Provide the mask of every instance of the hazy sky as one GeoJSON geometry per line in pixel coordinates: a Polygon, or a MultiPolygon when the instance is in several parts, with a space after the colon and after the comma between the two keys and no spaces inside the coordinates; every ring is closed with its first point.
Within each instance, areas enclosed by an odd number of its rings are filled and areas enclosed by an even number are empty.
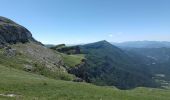
{"type": "Polygon", "coordinates": [[[57,44],[64,43],[69,44],[82,43],[95,42],[93,41],[106,40],[112,42],[132,41],[141,40],[149,40],[166,41],[170,41],[170,0],[0,0],[0,16],[8,17],[9,18],[24,26],[30,30],[35,38],[40,41],[47,44],[57,44]]]}

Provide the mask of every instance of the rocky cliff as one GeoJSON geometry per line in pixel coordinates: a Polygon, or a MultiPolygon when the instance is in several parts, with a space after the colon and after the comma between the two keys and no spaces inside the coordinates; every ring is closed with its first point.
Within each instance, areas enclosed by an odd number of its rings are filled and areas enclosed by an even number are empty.
{"type": "Polygon", "coordinates": [[[15,44],[16,42],[20,42],[24,43],[30,41],[35,41],[35,39],[33,39],[31,32],[24,27],[18,24],[7,18],[3,17],[0,16],[0,42],[1,46],[3,44],[9,43],[10,44],[15,44]]]}
{"type": "Polygon", "coordinates": [[[11,67],[26,71],[31,72],[53,78],[57,79],[72,80],[73,75],[68,74],[65,68],[62,57],[59,53],[53,50],[49,49],[44,46],[39,42],[36,41],[32,36],[31,32],[24,27],[7,18],[1,17],[0,18],[0,65],[11,67]]]}

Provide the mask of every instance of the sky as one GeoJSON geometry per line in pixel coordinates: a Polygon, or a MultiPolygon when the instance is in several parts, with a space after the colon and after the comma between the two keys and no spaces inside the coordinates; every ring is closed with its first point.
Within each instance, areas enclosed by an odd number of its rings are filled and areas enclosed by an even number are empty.
{"type": "Polygon", "coordinates": [[[110,42],[138,41],[148,40],[153,41],[170,41],[170,0],[0,0],[0,16],[6,17],[11,19],[30,30],[34,38],[41,42],[45,44],[59,44],[63,43],[68,44],[72,44],[87,43],[94,42],[102,40],[106,40],[110,42]]]}

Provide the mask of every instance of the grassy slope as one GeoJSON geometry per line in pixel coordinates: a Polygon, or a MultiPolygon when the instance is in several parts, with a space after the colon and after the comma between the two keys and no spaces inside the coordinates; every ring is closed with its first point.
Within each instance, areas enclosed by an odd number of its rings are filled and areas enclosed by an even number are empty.
{"type": "Polygon", "coordinates": [[[11,68],[0,66],[0,94],[15,94],[19,95],[16,97],[8,97],[0,96],[0,100],[51,100],[170,100],[170,92],[169,90],[151,89],[143,88],[139,88],[132,90],[122,91],[117,89],[113,89],[108,87],[100,87],[84,83],[76,83],[64,81],[50,79],[39,75],[29,73],[11,68]]]}
{"type": "Polygon", "coordinates": [[[4,66],[27,71],[25,67],[27,65],[32,67],[32,70],[29,72],[34,72],[34,73],[42,75],[56,79],[69,80],[73,80],[75,76],[71,75],[64,71],[64,73],[62,68],[59,68],[55,66],[52,66],[54,68],[53,71],[50,70],[51,66],[57,59],[54,58],[56,58],[61,59],[60,54],[56,54],[56,52],[55,52],[49,55],[55,55],[52,57],[48,56],[48,53],[51,53],[51,51],[40,46],[31,43],[23,44],[22,44],[18,43],[20,44],[10,45],[13,49],[16,49],[16,55],[14,56],[9,57],[4,54],[5,50],[6,49],[0,49],[0,64],[4,66]],[[46,59],[46,61],[41,58],[45,58],[43,56],[47,56],[46,59]],[[42,52],[36,53],[35,51],[37,50],[42,52]],[[30,55],[30,53],[28,51],[32,52],[34,54],[30,55]],[[27,48],[29,48],[32,50],[27,50],[27,48]],[[35,52],[36,54],[38,54],[34,57],[35,52]],[[53,59],[52,62],[48,62],[52,60],[50,59],[53,59]],[[42,56],[38,56],[41,55],[43,55],[42,56]],[[31,49],[32,48],[34,49],[31,49]],[[60,57],[57,57],[58,56],[60,57]],[[39,58],[36,58],[37,57],[39,58]],[[48,65],[50,66],[47,66],[48,65]]]}
{"type": "Polygon", "coordinates": [[[74,67],[79,64],[81,63],[82,59],[86,59],[85,58],[83,54],[76,54],[72,55],[62,54],[65,64],[70,67],[74,67]]]}

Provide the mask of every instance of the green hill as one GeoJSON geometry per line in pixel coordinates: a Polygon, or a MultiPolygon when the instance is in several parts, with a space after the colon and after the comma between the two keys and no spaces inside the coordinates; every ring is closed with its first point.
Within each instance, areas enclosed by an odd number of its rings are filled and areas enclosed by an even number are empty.
{"type": "Polygon", "coordinates": [[[11,68],[5,67],[0,65],[0,94],[0,100],[169,100],[170,98],[170,92],[169,90],[165,90],[148,88],[139,88],[132,90],[119,90],[115,88],[107,87],[94,86],[94,85],[83,83],[77,83],[65,81],[50,79],[46,77],[18,70],[11,68]]]}
{"type": "Polygon", "coordinates": [[[73,68],[70,72],[83,79],[87,81],[88,82],[93,83],[97,85],[104,85],[115,86],[121,89],[127,89],[141,86],[150,87],[155,87],[159,86],[152,78],[152,74],[150,73],[149,68],[139,61],[127,55],[125,52],[109,43],[106,41],[102,41],[98,42],[84,45],[81,46],[81,51],[85,54],[86,62],[84,65],[80,66],[77,68],[73,68]]]}
{"type": "Polygon", "coordinates": [[[156,74],[161,74],[164,76],[159,79],[166,81],[167,82],[163,82],[164,86],[165,85],[169,83],[170,85],[170,72],[169,74],[170,70],[170,48],[166,47],[156,48],[134,48],[130,47],[132,48],[124,48],[122,49],[128,53],[126,54],[133,55],[136,57],[141,57],[141,60],[140,61],[147,64],[147,65],[150,69],[153,75],[156,76],[158,75],[156,74]]]}

